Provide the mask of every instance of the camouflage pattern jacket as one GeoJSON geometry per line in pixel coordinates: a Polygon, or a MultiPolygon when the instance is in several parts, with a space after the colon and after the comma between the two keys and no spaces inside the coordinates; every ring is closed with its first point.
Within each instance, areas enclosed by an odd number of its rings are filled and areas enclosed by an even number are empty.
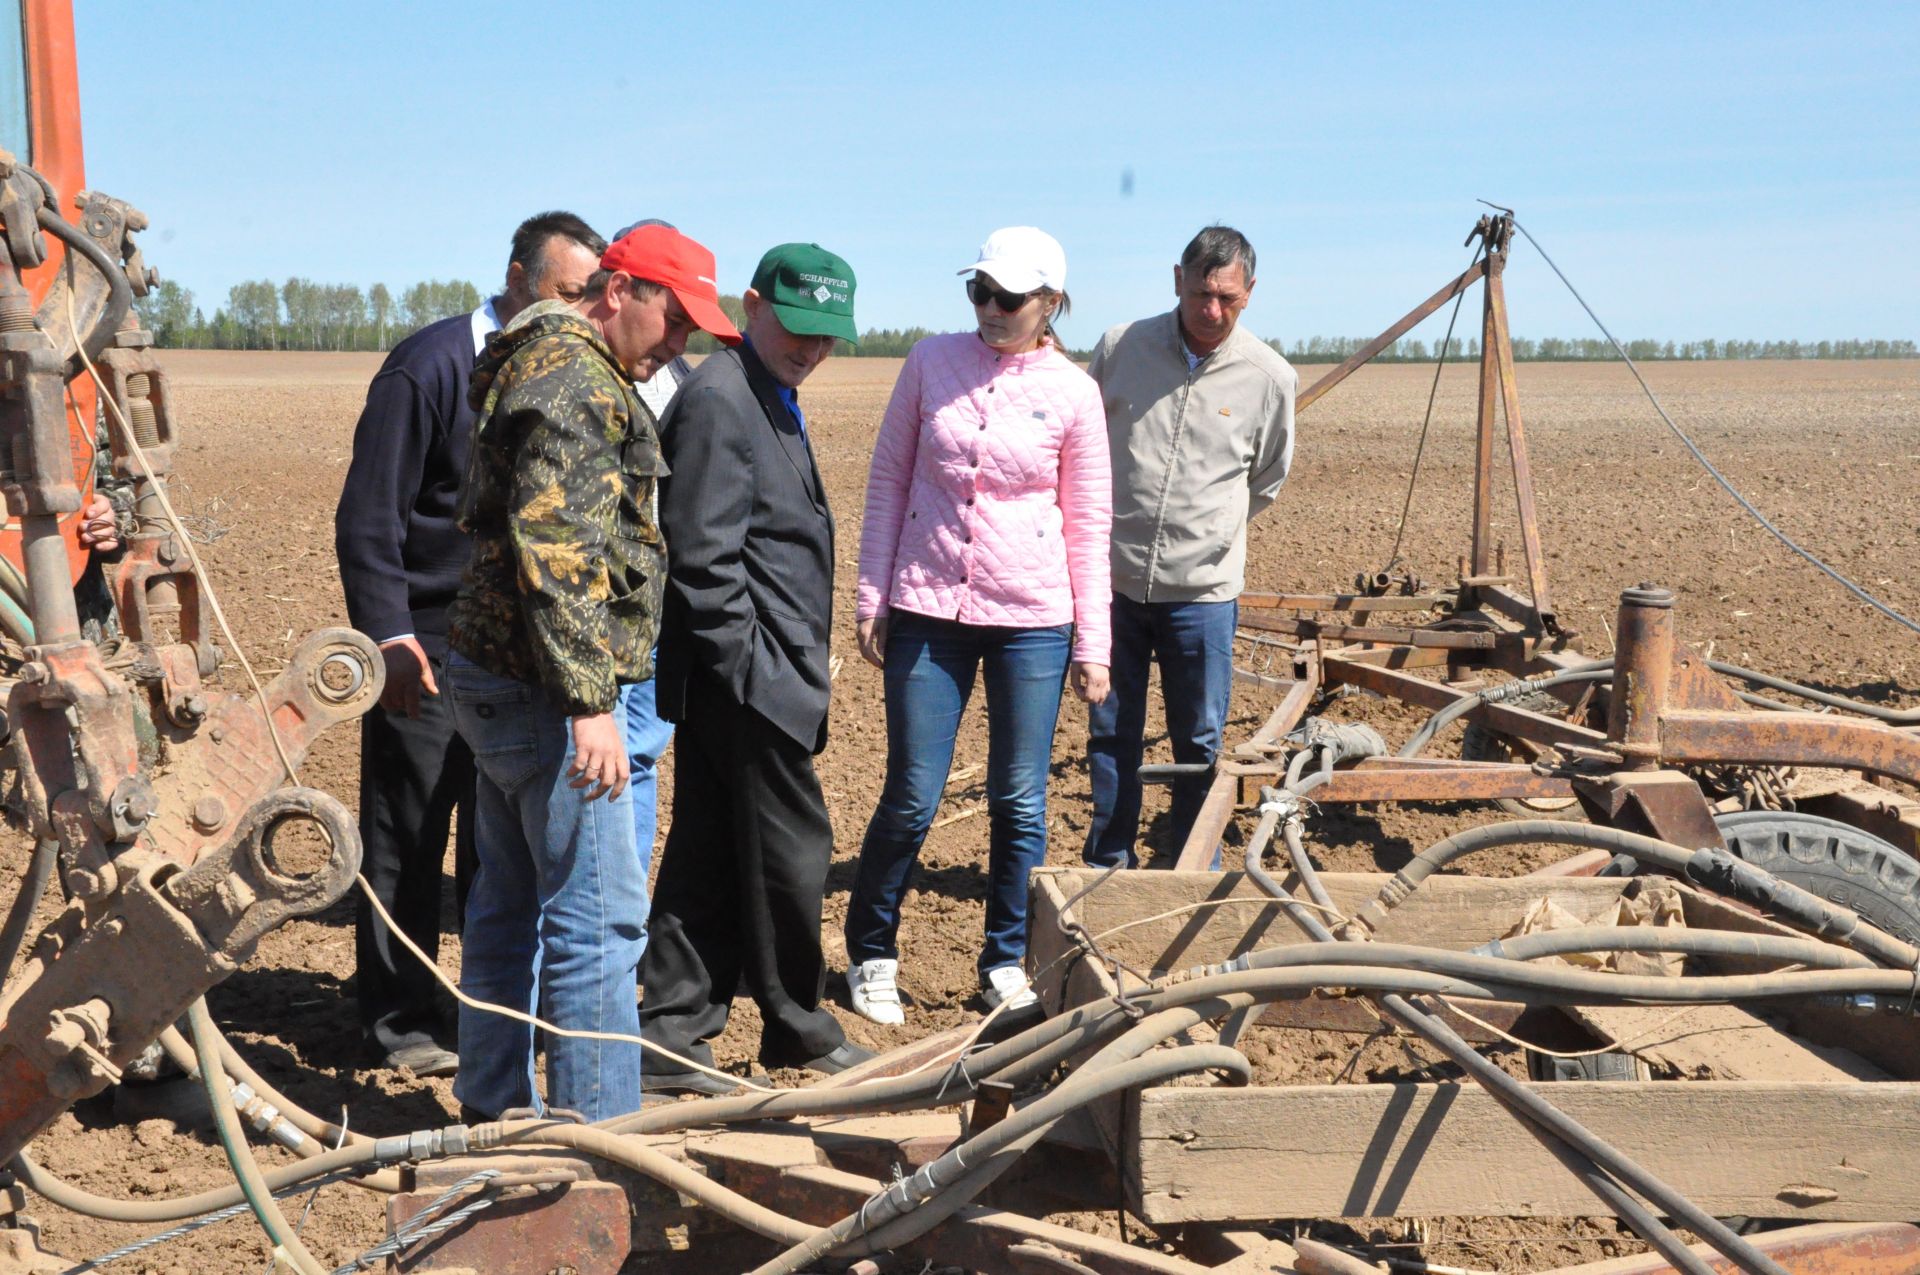
{"type": "Polygon", "coordinates": [[[530,307],[491,339],[475,368],[469,394],[478,413],[458,521],[474,539],[473,552],[449,620],[451,647],[495,674],[541,686],[571,717],[612,711],[620,684],[650,679],[666,572],[666,548],[657,523],[657,484],[666,474],[652,417],[598,332],[565,302],[545,301],[530,307]]]}

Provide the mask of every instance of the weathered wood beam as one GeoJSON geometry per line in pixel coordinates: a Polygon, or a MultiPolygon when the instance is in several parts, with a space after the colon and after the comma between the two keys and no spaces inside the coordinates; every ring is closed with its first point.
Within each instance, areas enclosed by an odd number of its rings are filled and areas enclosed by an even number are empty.
{"type": "MultiPolygon", "coordinates": [[[[1493,1099],[1471,1085],[1368,1085],[1222,1089],[1151,1089],[1138,1096],[1129,1122],[1139,1145],[1125,1168],[1131,1207],[1154,1224],[1312,1216],[1432,1216],[1485,1214],[1491,1207],[1512,1216],[1577,1216],[1593,1212],[1593,1196],[1493,1099]]],[[[1542,1096],[1715,1215],[1887,1221],[1920,1217],[1920,1180],[1911,1171],[1912,1148],[1920,1138],[1920,1085],[1909,1083],[1803,1085],[1766,1082],[1535,1084],[1542,1096]]]]}

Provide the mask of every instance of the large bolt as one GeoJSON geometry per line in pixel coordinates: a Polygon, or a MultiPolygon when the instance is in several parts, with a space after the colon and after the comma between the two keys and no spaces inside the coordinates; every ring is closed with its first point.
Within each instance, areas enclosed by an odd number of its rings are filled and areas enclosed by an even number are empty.
{"type": "Polygon", "coordinates": [[[227,822],[228,814],[225,804],[220,798],[213,796],[206,796],[197,800],[193,807],[191,818],[193,823],[200,831],[210,833],[218,830],[227,822]]]}
{"type": "Polygon", "coordinates": [[[30,661],[22,665],[17,675],[17,679],[21,684],[36,685],[47,681],[51,675],[48,666],[38,661],[30,661]]]}

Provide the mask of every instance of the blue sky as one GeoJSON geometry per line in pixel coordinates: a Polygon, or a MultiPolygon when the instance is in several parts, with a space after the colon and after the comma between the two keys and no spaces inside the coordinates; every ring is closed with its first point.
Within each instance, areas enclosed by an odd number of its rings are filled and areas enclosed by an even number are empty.
{"type": "MultiPolygon", "coordinates": [[[[785,239],[817,240],[851,261],[862,327],[970,323],[956,272],[996,225],[1040,224],[1066,245],[1075,310],[1065,336],[1086,345],[1107,325],[1168,308],[1173,260],[1194,229],[1216,218],[1244,229],[1260,252],[1260,283],[1246,321],[1263,336],[1370,335],[1467,263],[1461,241],[1486,198],[1512,205],[1618,334],[1664,338],[1920,337],[1920,5],[1533,5],[805,4],[223,3],[80,3],[76,21],[91,183],[148,211],[147,258],[213,310],[233,282],[258,276],[400,286],[429,276],[498,284],[512,227],[530,211],[569,206],[605,232],[644,216],[665,216],[716,250],[725,290],[742,289],[761,250],[785,239]]],[[[1524,245],[1508,273],[1516,333],[1580,337],[1592,329],[1524,245]]]]}

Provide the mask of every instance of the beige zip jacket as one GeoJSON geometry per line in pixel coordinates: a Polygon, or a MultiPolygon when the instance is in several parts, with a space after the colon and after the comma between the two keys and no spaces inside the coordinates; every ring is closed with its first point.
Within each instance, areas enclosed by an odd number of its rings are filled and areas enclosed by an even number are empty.
{"type": "Polygon", "coordinates": [[[1224,343],[1190,370],[1175,311],[1110,329],[1098,344],[1088,370],[1101,388],[1107,419],[1114,487],[1112,589],[1138,602],[1229,601],[1244,588],[1247,519],[1272,503],[1288,474],[1294,449],[1294,408],[1298,377],[1286,359],[1239,325],[1224,343]]]}

